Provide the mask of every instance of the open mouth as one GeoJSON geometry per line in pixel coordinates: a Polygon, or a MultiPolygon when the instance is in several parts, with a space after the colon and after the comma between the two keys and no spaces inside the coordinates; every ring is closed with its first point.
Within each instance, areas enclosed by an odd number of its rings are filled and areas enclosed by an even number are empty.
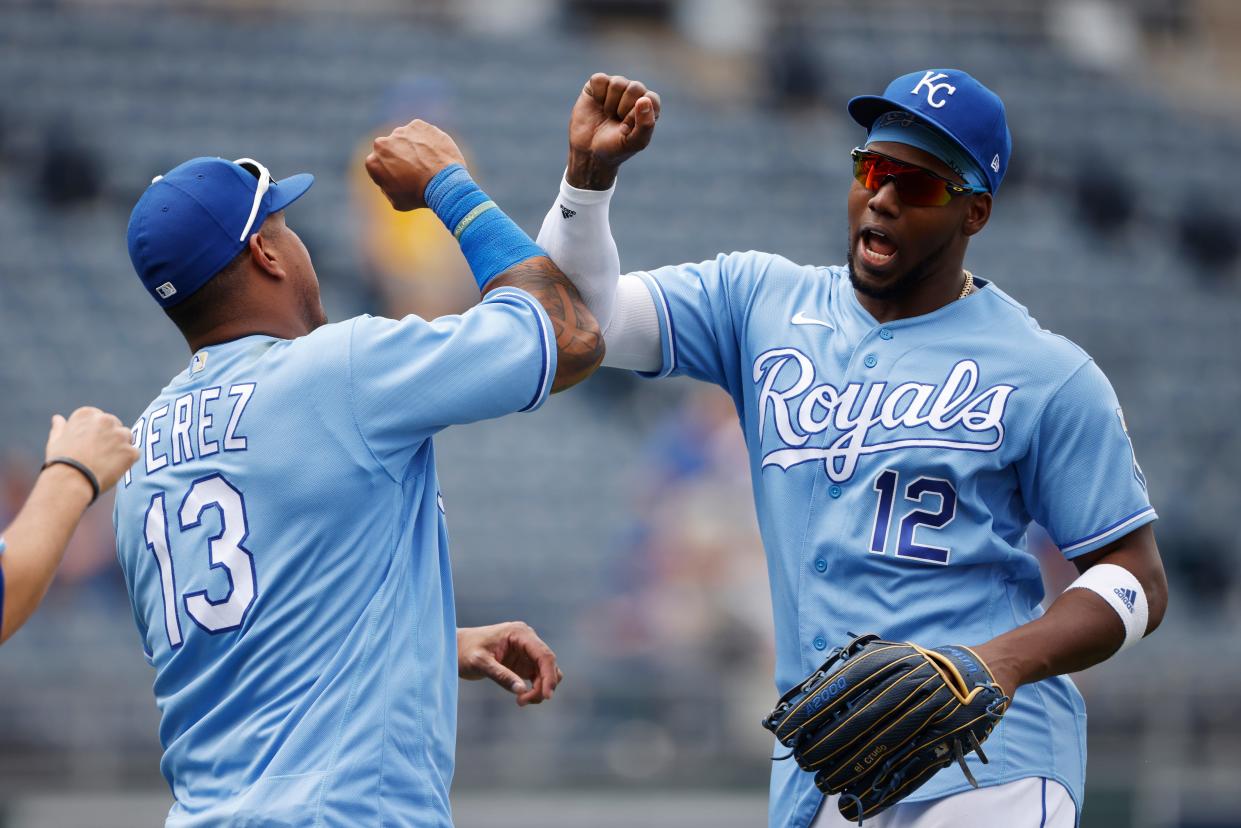
{"type": "Polygon", "coordinates": [[[859,234],[859,241],[858,245],[861,258],[868,265],[872,267],[883,267],[890,263],[897,253],[897,244],[882,231],[874,228],[865,228],[859,234]]]}

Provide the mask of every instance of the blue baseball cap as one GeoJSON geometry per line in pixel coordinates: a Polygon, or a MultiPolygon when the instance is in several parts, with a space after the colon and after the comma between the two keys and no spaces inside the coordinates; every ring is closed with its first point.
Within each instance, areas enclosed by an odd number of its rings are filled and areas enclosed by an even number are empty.
{"type": "Polygon", "coordinates": [[[964,150],[984,174],[991,192],[997,191],[1006,171],[1011,153],[1011,135],[1007,125],[1004,104],[998,96],[962,70],[944,68],[912,72],[892,81],[881,96],[868,95],[855,97],[848,102],[848,110],[853,119],[869,130],[878,118],[889,112],[903,111],[944,134],[964,150]]]}
{"type": "Polygon", "coordinates": [[[155,178],[133,208],[127,230],[127,244],[131,261],[144,286],[161,306],[168,308],[188,298],[237,256],[270,215],[286,208],[309,189],[315,178],[305,172],[276,182],[264,166],[248,158],[232,162],[220,158],[198,157],[183,163],[164,175],[155,178]]]}

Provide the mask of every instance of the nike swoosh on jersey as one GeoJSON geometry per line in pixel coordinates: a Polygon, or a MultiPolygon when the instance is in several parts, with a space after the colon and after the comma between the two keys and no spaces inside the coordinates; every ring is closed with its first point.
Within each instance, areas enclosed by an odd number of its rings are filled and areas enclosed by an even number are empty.
{"type": "Polygon", "coordinates": [[[816,325],[824,327],[834,331],[834,326],[827,322],[806,316],[803,312],[799,311],[791,318],[791,323],[795,325],[816,325]]]}

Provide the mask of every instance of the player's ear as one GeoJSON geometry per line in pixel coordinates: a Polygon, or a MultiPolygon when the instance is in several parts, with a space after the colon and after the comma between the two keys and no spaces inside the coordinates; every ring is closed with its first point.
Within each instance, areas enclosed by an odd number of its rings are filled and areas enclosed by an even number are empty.
{"type": "Polygon", "coordinates": [[[287,274],[280,259],[278,248],[273,239],[267,232],[265,223],[264,227],[258,232],[251,235],[248,243],[251,260],[259,271],[276,278],[285,278],[287,274]]]}
{"type": "Polygon", "coordinates": [[[993,197],[991,193],[981,193],[969,197],[962,228],[964,235],[969,236],[975,235],[984,228],[989,219],[993,204],[993,197]]]}

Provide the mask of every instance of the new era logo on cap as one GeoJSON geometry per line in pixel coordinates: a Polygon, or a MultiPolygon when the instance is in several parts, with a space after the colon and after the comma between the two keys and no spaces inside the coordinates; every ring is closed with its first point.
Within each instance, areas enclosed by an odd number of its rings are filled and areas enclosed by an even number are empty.
{"type": "Polygon", "coordinates": [[[169,282],[165,282],[157,287],[155,288],[156,292],[161,299],[168,299],[177,293],[176,287],[169,282]]]}
{"type": "Polygon", "coordinates": [[[964,150],[985,176],[989,190],[995,194],[1004,176],[1011,152],[1011,136],[1007,126],[1004,105],[998,96],[967,73],[957,69],[936,68],[915,71],[892,80],[882,95],[857,96],[849,101],[848,110],[854,120],[870,131],[880,117],[895,110],[906,111],[919,122],[940,132],[964,150]]]}
{"type": "Polygon", "coordinates": [[[1137,595],[1136,591],[1131,589],[1114,588],[1114,592],[1122,601],[1127,609],[1132,613],[1135,611],[1135,603],[1137,595]]]}

